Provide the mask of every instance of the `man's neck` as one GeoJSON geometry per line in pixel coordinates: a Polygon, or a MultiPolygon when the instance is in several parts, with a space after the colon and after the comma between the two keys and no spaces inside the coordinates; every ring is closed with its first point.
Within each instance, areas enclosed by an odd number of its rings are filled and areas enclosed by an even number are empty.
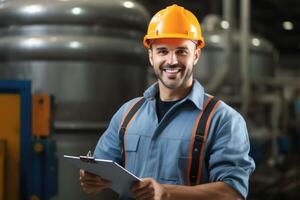
{"type": "Polygon", "coordinates": [[[182,99],[188,95],[192,88],[193,82],[192,80],[191,83],[185,85],[179,88],[172,89],[165,87],[159,80],[159,91],[160,99],[163,101],[175,101],[181,99],[182,99]]]}

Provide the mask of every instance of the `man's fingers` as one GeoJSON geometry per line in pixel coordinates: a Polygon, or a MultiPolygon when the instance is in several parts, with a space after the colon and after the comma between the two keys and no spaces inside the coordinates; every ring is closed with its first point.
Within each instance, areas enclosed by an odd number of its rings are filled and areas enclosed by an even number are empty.
{"type": "Polygon", "coordinates": [[[153,197],[154,195],[154,190],[152,186],[150,185],[148,185],[148,186],[135,191],[134,194],[135,199],[143,199],[147,198],[146,199],[150,197],[153,197]]]}
{"type": "Polygon", "coordinates": [[[84,177],[84,170],[80,169],[79,174],[80,178],[84,177]]]}
{"type": "Polygon", "coordinates": [[[82,169],[79,170],[81,171],[79,171],[81,176],[92,176],[90,177],[98,176],[94,174],[89,172],[82,169]]]}
{"type": "Polygon", "coordinates": [[[141,182],[137,183],[132,186],[131,190],[134,194],[134,197],[139,200],[146,199],[148,199],[154,196],[154,188],[151,179],[143,179],[141,182]]]}
{"type": "Polygon", "coordinates": [[[144,180],[146,181],[141,181],[137,183],[134,183],[131,188],[131,190],[133,193],[136,192],[136,191],[148,186],[149,184],[150,186],[151,182],[150,180],[144,180]]]}
{"type": "Polygon", "coordinates": [[[83,170],[80,170],[80,175],[79,177],[81,186],[84,192],[88,194],[95,194],[102,191],[103,190],[112,186],[112,182],[108,180],[102,178],[93,174],[87,172],[83,170]]]}
{"type": "Polygon", "coordinates": [[[107,187],[102,187],[96,186],[98,187],[83,187],[83,191],[87,193],[88,194],[95,194],[102,191],[103,190],[109,188],[107,187]]]}
{"type": "Polygon", "coordinates": [[[154,199],[154,195],[152,194],[145,194],[145,195],[137,197],[134,198],[137,200],[153,200],[154,199]]]}
{"type": "Polygon", "coordinates": [[[110,187],[105,186],[107,185],[99,186],[90,186],[84,185],[83,188],[87,190],[94,191],[100,191],[104,189],[108,188],[110,187]]]}
{"type": "Polygon", "coordinates": [[[86,178],[88,179],[80,177],[80,180],[81,184],[89,185],[100,186],[106,186],[110,187],[112,184],[112,182],[108,180],[104,179],[100,178],[102,177],[86,178]]]}
{"type": "Polygon", "coordinates": [[[91,181],[95,181],[102,182],[100,181],[105,180],[98,176],[82,176],[81,175],[80,180],[91,181]]]}
{"type": "Polygon", "coordinates": [[[90,179],[80,178],[80,181],[83,182],[93,184],[93,183],[96,184],[104,185],[107,184],[112,184],[112,183],[111,181],[104,179],[100,179],[102,178],[98,177],[94,179],[90,179]]]}
{"type": "Polygon", "coordinates": [[[80,180],[83,181],[95,181],[107,183],[112,182],[106,179],[101,178],[101,177],[85,171],[84,170],[80,170],[80,180]]]}
{"type": "Polygon", "coordinates": [[[97,182],[93,181],[82,181],[81,183],[85,185],[92,186],[108,186],[108,187],[112,185],[112,183],[110,182],[99,182],[95,181],[97,182]]]}
{"type": "Polygon", "coordinates": [[[80,176],[86,178],[91,178],[100,177],[96,175],[83,170],[80,170],[80,176]]]}
{"type": "Polygon", "coordinates": [[[101,185],[89,184],[81,182],[82,189],[87,193],[88,193],[88,194],[101,192],[103,190],[111,187],[111,184],[105,184],[101,185]]]}

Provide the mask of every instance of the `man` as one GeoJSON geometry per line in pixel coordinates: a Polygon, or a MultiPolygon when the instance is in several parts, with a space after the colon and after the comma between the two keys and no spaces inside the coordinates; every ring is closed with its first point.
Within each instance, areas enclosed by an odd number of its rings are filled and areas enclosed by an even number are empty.
{"type": "MultiPolygon", "coordinates": [[[[249,156],[249,143],[246,125],[240,114],[221,101],[215,101],[207,118],[204,128],[197,128],[213,98],[204,92],[203,88],[193,77],[193,68],[200,57],[201,49],[204,45],[200,25],[195,16],[189,11],[177,5],[173,5],[158,12],[151,20],[148,28],[148,32],[144,39],[144,45],[148,48],[149,60],[158,79],[156,83],[146,90],[143,97],[144,101],[129,120],[123,133],[121,127],[127,114],[140,99],[134,99],[123,105],[113,117],[108,128],[100,139],[94,151],[94,157],[113,160],[119,163],[124,163],[127,169],[137,176],[143,178],[141,182],[132,185],[131,189],[135,199],[175,200],[192,199],[245,199],[248,192],[248,180],[255,167],[253,160],[249,156]],[[196,134],[201,131],[205,133],[201,137],[196,134]],[[120,138],[120,133],[125,134],[120,138]],[[199,137],[201,142],[197,143],[199,137]]],[[[111,182],[80,170],[80,179],[83,190],[87,193],[96,193],[111,186],[111,182]]]]}

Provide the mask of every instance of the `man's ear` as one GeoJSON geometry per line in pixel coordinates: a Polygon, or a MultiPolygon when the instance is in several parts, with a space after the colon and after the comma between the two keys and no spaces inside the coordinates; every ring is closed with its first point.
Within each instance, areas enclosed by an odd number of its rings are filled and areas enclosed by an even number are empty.
{"type": "Polygon", "coordinates": [[[148,53],[149,61],[152,67],[153,65],[153,52],[151,48],[149,50],[148,48],[148,53]]]}
{"type": "Polygon", "coordinates": [[[200,48],[196,48],[194,56],[194,65],[196,65],[201,55],[201,49],[200,48]]]}

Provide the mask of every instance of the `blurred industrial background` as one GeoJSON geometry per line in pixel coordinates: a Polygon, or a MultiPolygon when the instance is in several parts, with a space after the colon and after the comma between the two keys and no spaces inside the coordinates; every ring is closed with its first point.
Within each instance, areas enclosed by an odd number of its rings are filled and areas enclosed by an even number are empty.
{"type": "Polygon", "coordinates": [[[79,172],[75,167],[63,160],[63,154],[81,155],[93,149],[113,114],[124,102],[136,96],[141,96],[144,90],[154,79],[147,58],[147,51],[142,45],[142,40],[151,16],[157,11],[173,3],[184,6],[195,14],[201,23],[206,44],[199,62],[195,68],[195,75],[209,92],[239,110],[246,117],[251,144],[251,155],[255,160],[257,168],[250,181],[249,200],[282,200],[293,200],[300,199],[300,37],[300,0],[183,0],[177,1],[161,0],[0,0],[0,200],[16,200],[117,199],[117,195],[110,190],[96,196],[88,196],[82,192],[78,179],[79,172]]]}

